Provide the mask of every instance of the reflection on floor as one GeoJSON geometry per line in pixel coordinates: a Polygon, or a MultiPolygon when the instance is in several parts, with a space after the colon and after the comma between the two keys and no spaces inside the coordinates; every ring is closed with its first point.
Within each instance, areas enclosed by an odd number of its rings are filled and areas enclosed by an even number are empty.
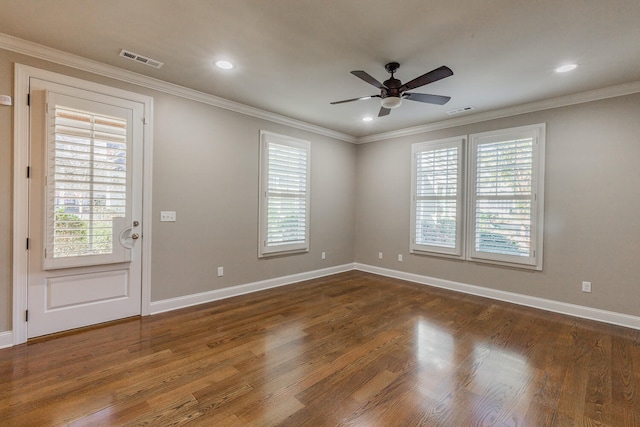
{"type": "Polygon", "coordinates": [[[109,425],[172,425],[409,426],[524,426],[571,426],[575,425],[640,426],[640,331],[596,323],[354,271],[164,314],[114,323],[0,350],[0,426],[109,425]]]}

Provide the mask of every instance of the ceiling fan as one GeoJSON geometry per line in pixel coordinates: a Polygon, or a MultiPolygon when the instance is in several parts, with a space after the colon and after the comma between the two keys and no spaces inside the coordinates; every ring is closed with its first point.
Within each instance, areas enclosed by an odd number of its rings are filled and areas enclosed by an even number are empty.
{"type": "Polygon", "coordinates": [[[388,115],[392,109],[400,106],[403,99],[433,104],[442,105],[448,102],[451,98],[446,96],[406,92],[453,75],[453,71],[446,66],[441,66],[404,84],[399,80],[394,78],[394,74],[400,66],[398,62],[391,62],[385,65],[385,69],[391,74],[391,78],[381,83],[366,72],[361,70],[351,71],[352,74],[377,88],[381,91],[379,95],[374,95],[333,102],[329,103],[332,105],[373,98],[381,98],[381,106],[378,117],[382,117],[388,115]]]}

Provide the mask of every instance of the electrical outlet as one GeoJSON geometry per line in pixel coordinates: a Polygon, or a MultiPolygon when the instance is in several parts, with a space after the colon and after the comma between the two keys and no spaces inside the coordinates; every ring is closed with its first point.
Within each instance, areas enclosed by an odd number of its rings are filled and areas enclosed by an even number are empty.
{"type": "Polygon", "coordinates": [[[160,221],[163,222],[175,222],[176,220],[176,212],[174,211],[161,211],[160,214],[160,221]]]}
{"type": "Polygon", "coordinates": [[[321,254],[321,259],[324,260],[326,259],[326,254],[327,253],[323,252],[321,254]]]}
{"type": "Polygon", "coordinates": [[[591,291],[591,282],[582,281],[582,292],[585,292],[590,293],[591,291]]]}
{"type": "Polygon", "coordinates": [[[401,262],[403,261],[403,256],[402,254],[398,254],[398,261],[401,262]]]}
{"type": "Polygon", "coordinates": [[[218,277],[222,277],[224,273],[223,267],[218,267],[217,271],[217,275],[218,277]]]}
{"type": "Polygon", "coordinates": [[[384,258],[383,257],[383,253],[381,252],[379,252],[378,257],[380,259],[384,258]]]}

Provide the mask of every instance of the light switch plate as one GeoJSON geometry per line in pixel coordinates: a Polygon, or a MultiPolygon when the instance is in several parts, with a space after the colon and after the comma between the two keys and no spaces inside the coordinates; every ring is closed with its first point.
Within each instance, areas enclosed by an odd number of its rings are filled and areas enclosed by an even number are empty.
{"type": "Polygon", "coordinates": [[[160,221],[163,222],[175,222],[176,220],[176,212],[174,211],[161,211],[160,214],[160,221]]]}

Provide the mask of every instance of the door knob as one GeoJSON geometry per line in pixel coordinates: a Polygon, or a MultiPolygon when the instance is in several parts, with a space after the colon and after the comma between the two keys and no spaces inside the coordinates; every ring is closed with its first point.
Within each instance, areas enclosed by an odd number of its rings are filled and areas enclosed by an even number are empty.
{"type": "Polygon", "coordinates": [[[132,239],[135,240],[139,239],[140,236],[139,233],[133,233],[131,236],[132,239]]]}

